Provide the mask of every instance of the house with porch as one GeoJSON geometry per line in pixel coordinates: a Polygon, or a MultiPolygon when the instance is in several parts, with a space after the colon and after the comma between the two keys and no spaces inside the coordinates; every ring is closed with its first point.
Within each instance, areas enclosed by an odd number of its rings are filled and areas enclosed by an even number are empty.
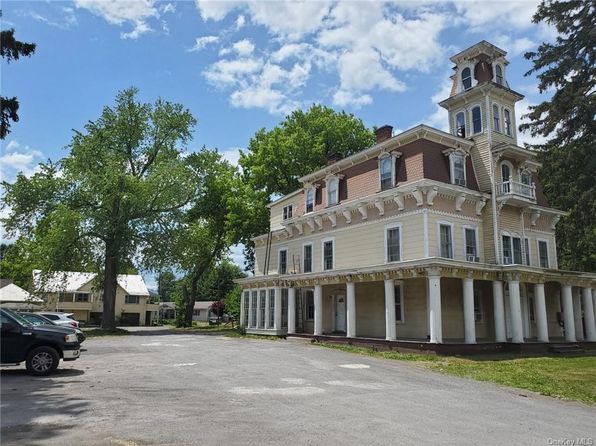
{"type": "MultiPolygon", "coordinates": [[[[65,271],[61,271],[45,274],[38,270],[33,270],[34,294],[44,299],[45,310],[73,313],[76,320],[89,324],[100,325],[103,313],[103,292],[97,286],[95,273],[65,271]]],[[[118,325],[151,325],[158,317],[159,305],[151,303],[150,294],[141,275],[117,275],[117,284],[115,304],[115,314],[118,325]]]]}
{"type": "Polygon", "coordinates": [[[390,125],[376,129],[376,144],[344,159],[330,159],[328,165],[301,178],[302,187],[270,204],[270,232],[254,238],[256,259],[255,276],[237,280],[242,287],[241,323],[249,333],[324,336],[339,336],[432,344],[453,343],[459,344],[596,341],[594,317],[596,274],[558,270],[554,228],[564,212],[550,207],[535,172],[540,166],[536,153],[518,144],[515,104],[524,97],[508,85],[506,52],[484,40],[450,58],[454,66],[451,95],[439,104],[448,111],[449,133],[422,124],[395,135],[390,125]]]}

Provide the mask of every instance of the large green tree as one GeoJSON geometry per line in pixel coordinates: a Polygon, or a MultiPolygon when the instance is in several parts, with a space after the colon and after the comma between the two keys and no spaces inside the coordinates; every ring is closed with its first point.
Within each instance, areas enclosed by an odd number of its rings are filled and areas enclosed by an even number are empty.
{"type": "Polygon", "coordinates": [[[339,112],[321,105],[314,105],[306,111],[296,110],[272,130],[260,129],[250,141],[246,153],[242,153],[239,162],[243,170],[245,179],[254,192],[250,202],[254,204],[250,214],[243,223],[244,227],[242,242],[245,246],[248,269],[254,269],[254,246],[249,238],[269,231],[269,215],[266,207],[271,197],[288,194],[300,188],[299,178],[325,165],[329,156],[334,155],[345,157],[371,146],[374,142],[374,132],[366,127],[361,120],[350,114],[339,112]]]}
{"type": "Polygon", "coordinates": [[[2,204],[11,211],[5,222],[7,233],[33,239],[39,257],[46,259],[45,265],[52,271],[64,268],[75,259],[79,264],[87,262],[94,264],[102,279],[103,297],[103,327],[112,328],[115,324],[114,308],[118,274],[129,271],[131,264],[143,264],[142,254],[150,243],[163,243],[163,237],[176,222],[181,208],[192,200],[194,192],[192,175],[182,155],[182,147],[189,140],[195,121],[190,112],[181,105],[157,100],[154,105],[137,101],[137,89],[131,88],[118,94],[115,105],[106,107],[98,119],[88,122],[83,132],[76,131],[70,146],[70,153],[56,165],[42,165],[41,171],[30,178],[20,175],[14,184],[2,183],[6,191],[2,204]]]}
{"type": "Polygon", "coordinates": [[[158,288],[158,294],[161,301],[168,302],[173,300],[174,292],[175,294],[177,280],[175,274],[172,272],[167,270],[159,273],[157,278],[158,288]]]}
{"type": "MultiPolygon", "coordinates": [[[[18,41],[14,36],[14,29],[0,31],[0,56],[8,62],[19,59],[21,57],[30,57],[35,51],[36,47],[36,43],[29,43],[18,41]]],[[[19,118],[18,115],[19,103],[16,97],[8,97],[0,96],[0,139],[4,139],[10,131],[10,121],[18,122],[19,118]]]]}
{"type": "Polygon", "coordinates": [[[554,43],[542,43],[535,52],[526,53],[525,57],[533,62],[533,67],[526,75],[537,75],[540,92],[552,91],[551,98],[529,108],[529,122],[519,127],[523,130],[529,129],[532,135],[547,137],[547,143],[535,146],[544,165],[538,173],[551,206],[570,212],[557,226],[557,239],[560,268],[587,271],[596,271],[596,148],[595,132],[596,100],[596,19],[594,2],[580,1],[542,1],[533,18],[534,23],[544,22],[557,28],[558,34],[554,43]]]}

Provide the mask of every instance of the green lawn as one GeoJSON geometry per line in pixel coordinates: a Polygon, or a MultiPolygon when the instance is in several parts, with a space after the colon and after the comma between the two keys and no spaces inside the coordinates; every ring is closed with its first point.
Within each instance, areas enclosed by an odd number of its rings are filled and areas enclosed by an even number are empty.
{"type": "Polygon", "coordinates": [[[430,370],[462,377],[472,378],[481,381],[488,381],[507,386],[530,390],[548,396],[579,401],[592,405],[596,405],[596,356],[574,357],[555,357],[549,356],[520,358],[512,356],[466,357],[441,356],[417,354],[407,354],[395,352],[378,352],[368,348],[328,344],[321,343],[317,345],[349,352],[388,359],[412,361],[430,370]]]}
{"type": "Polygon", "coordinates": [[[118,328],[112,329],[111,330],[99,328],[81,328],[87,338],[93,337],[108,336],[113,336],[130,335],[130,332],[126,330],[118,328]]]}

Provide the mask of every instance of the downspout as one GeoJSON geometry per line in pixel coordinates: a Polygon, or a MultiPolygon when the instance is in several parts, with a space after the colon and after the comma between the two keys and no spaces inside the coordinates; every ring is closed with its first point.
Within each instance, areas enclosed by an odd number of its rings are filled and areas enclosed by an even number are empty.
{"type": "Polygon", "coordinates": [[[490,119],[488,119],[490,115],[490,108],[489,97],[486,95],[486,113],[487,119],[488,145],[490,166],[491,186],[491,200],[493,224],[493,240],[495,252],[495,260],[497,265],[502,264],[501,259],[501,251],[499,246],[498,225],[496,195],[495,173],[495,169],[492,151],[492,123],[490,119]]]}

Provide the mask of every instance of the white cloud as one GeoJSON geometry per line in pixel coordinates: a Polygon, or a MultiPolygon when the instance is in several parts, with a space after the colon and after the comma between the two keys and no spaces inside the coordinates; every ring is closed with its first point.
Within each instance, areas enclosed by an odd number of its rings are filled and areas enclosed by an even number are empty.
{"type": "Polygon", "coordinates": [[[248,39],[243,39],[233,44],[233,49],[241,56],[248,56],[254,51],[255,47],[253,43],[248,39]]]}
{"type": "Polygon", "coordinates": [[[540,1],[536,0],[512,1],[476,0],[478,1],[464,1],[454,2],[456,10],[461,20],[459,23],[470,27],[473,31],[482,32],[486,32],[486,28],[496,28],[501,27],[505,24],[513,31],[526,29],[532,26],[532,18],[540,1]]]}
{"type": "Polygon", "coordinates": [[[219,21],[223,19],[234,9],[241,5],[242,2],[223,0],[195,0],[196,7],[199,11],[201,16],[204,21],[210,20],[219,21]]]}
{"type": "Polygon", "coordinates": [[[266,27],[270,33],[294,40],[317,30],[322,26],[323,20],[327,15],[332,4],[330,1],[311,1],[297,0],[292,2],[287,1],[273,2],[261,1],[251,2],[249,6],[252,22],[266,27]]]}
{"type": "Polygon", "coordinates": [[[167,3],[166,5],[162,4],[159,9],[162,14],[175,12],[176,8],[174,4],[172,3],[167,3]]]}
{"type": "Polygon", "coordinates": [[[431,98],[431,100],[435,106],[435,111],[431,114],[424,118],[423,123],[447,132],[449,131],[448,113],[446,109],[438,105],[438,103],[448,98],[449,98],[453,81],[449,77],[450,73],[446,73],[441,83],[439,88],[431,98]]]}
{"type": "MultiPolygon", "coordinates": [[[[136,0],[132,1],[112,0],[75,0],[75,7],[88,10],[94,14],[102,17],[110,24],[121,26],[126,23],[133,26],[132,32],[121,32],[121,38],[126,39],[136,39],[142,35],[152,30],[146,21],[150,18],[157,18],[161,15],[159,11],[155,6],[155,0],[136,0]]],[[[167,4],[165,9],[168,9],[167,4]]]]}
{"type": "MultiPolygon", "coordinates": [[[[529,121],[526,117],[524,120],[523,116],[530,112],[529,107],[538,104],[526,98],[516,103],[515,108],[515,114],[516,120],[518,125],[529,122],[529,121]]],[[[547,140],[547,138],[543,136],[532,137],[529,131],[523,132],[517,131],[518,141],[518,145],[522,146],[526,143],[533,145],[539,145],[544,144],[547,140]]]]}
{"type": "Polygon", "coordinates": [[[245,257],[243,253],[244,248],[244,244],[239,244],[232,246],[230,249],[230,253],[229,253],[231,260],[243,270],[244,270],[245,266],[245,257]]]}
{"type": "Polygon", "coordinates": [[[237,85],[245,82],[246,76],[254,73],[260,70],[263,64],[260,59],[244,58],[243,59],[233,60],[220,60],[212,65],[203,73],[207,80],[213,85],[217,87],[223,87],[227,85],[237,85]]]}
{"type": "Polygon", "coordinates": [[[17,173],[22,172],[25,176],[30,176],[39,171],[39,167],[38,163],[43,159],[43,153],[37,150],[31,149],[28,145],[23,146],[15,140],[11,140],[4,149],[4,153],[0,156],[0,181],[5,181],[12,182],[16,179],[17,173]]]}
{"type": "Polygon", "coordinates": [[[243,150],[241,148],[233,147],[235,148],[231,148],[224,150],[219,151],[223,159],[224,159],[234,166],[238,166],[238,163],[240,158],[240,154],[243,150]]]}
{"type": "Polygon", "coordinates": [[[526,37],[514,38],[509,35],[498,35],[491,40],[495,45],[507,51],[507,57],[510,59],[526,52],[533,49],[536,49],[538,45],[533,41],[526,37]]]}
{"type": "Polygon", "coordinates": [[[10,140],[5,149],[6,151],[10,151],[16,149],[17,149],[21,146],[20,145],[16,140],[10,140]]]}
{"type": "Polygon", "coordinates": [[[238,30],[244,26],[246,22],[245,16],[241,14],[241,15],[238,16],[235,23],[236,29],[237,30],[238,30]]]}
{"type": "Polygon", "coordinates": [[[186,51],[190,52],[197,52],[202,50],[208,45],[212,43],[215,43],[219,41],[219,37],[210,35],[212,36],[205,36],[199,37],[195,39],[195,45],[191,48],[186,51]]]}

